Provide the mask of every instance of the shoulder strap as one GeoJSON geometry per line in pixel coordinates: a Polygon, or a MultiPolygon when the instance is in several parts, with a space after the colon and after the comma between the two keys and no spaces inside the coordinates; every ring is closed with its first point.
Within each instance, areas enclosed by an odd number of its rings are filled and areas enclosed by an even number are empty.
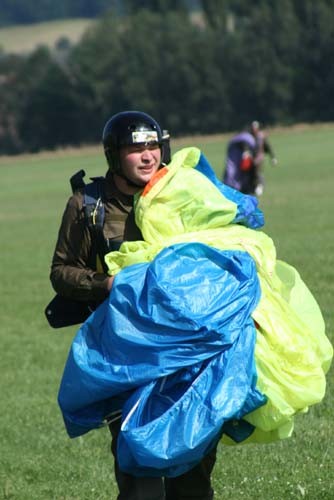
{"type": "Polygon", "coordinates": [[[107,272],[107,267],[104,261],[104,255],[109,251],[108,246],[103,233],[103,228],[105,216],[105,212],[103,196],[103,181],[104,177],[92,177],[90,183],[86,184],[84,180],[85,174],[85,170],[80,170],[73,175],[70,179],[71,188],[73,193],[79,190],[83,192],[84,199],[83,202],[83,207],[86,223],[91,234],[92,248],[92,260],[91,265],[96,267],[96,256],[98,256],[104,272],[107,272]]]}
{"type": "Polygon", "coordinates": [[[103,229],[105,217],[104,197],[103,186],[105,178],[101,176],[99,177],[90,177],[91,182],[87,184],[84,182],[85,172],[84,170],[80,170],[70,178],[70,182],[73,193],[79,190],[83,192],[84,199],[83,202],[83,207],[86,223],[91,234],[92,246],[92,260],[91,265],[96,267],[96,255],[98,257],[104,272],[108,271],[104,258],[105,254],[111,251],[119,250],[121,242],[111,242],[104,237],[103,229]]]}
{"type": "Polygon", "coordinates": [[[93,230],[96,238],[97,238],[99,251],[99,256],[104,269],[106,272],[107,268],[104,263],[104,255],[109,252],[119,250],[122,242],[118,241],[110,241],[105,238],[103,233],[103,229],[105,218],[104,193],[103,190],[104,177],[91,177],[92,182],[86,185],[85,184],[84,197],[84,203],[86,219],[89,227],[92,232],[93,230]]]}
{"type": "Polygon", "coordinates": [[[84,186],[84,208],[87,221],[89,227],[96,227],[102,229],[104,223],[105,213],[103,195],[103,177],[97,177],[91,178],[92,182],[84,186]]]}
{"type": "Polygon", "coordinates": [[[103,177],[96,177],[91,178],[92,182],[84,186],[84,203],[83,205],[87,224],[90,231],[93,247],[93,253],[97,254],[98,256],[104,272],[107,272],[107,267],[104,260],[104,257],[108,250],[108,245],[103,233],[103,229],[105,216],[105,211],[103,195],[103,177]]]}

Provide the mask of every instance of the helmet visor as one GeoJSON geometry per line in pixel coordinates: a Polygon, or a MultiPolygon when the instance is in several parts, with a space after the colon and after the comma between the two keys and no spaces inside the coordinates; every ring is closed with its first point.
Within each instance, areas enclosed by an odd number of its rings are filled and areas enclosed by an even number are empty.
{"type": "Polygon", "coordinates": [[[143,130],[141,131],[133,131],[131,135],[131,137],[128,143],[129,144],[144,144],[159,143],[159,141],[158,132],[154,130],[146,131],[148,130],[143,130]]]}

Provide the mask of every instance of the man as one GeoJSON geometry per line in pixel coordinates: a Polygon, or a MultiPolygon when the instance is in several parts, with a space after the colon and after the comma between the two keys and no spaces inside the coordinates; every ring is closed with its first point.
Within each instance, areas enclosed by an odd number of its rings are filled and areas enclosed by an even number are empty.
{"type": "Polygon", "coordinates": [[[261,129],[258,121],[253,121],[248,129],[234,136],[230,141],[227,148],[227,152],[226,165],[223,180],[225,184],[238,190],[245,194],[260,196],[263,192],[264,179],[261,173],[261,167],[264,160],[264,155],[269,154],[273,166],[277,164],[273,149],[266,135],[261,129]]]}
{"type": "Polygon", "coordinates": [[[275,166],[277,163],[277,159],[275,156],[274,151],[266,133],[262,130],[259,121],[252,121],[250,128],[250,132],[255,139],[255,159],[256,163],[260,163],[264,160],[264,155],[267,154],[270,156],[271,161],[275,166]]]}
{"type": "Polygon", "coordinates": [[[245,194],[254,194],[255,184],[255,167],[253,161],[256,146],[255,139],[249,132],[245,131],[234,136],[230,141],[227,148],[226,166],[223,178],[223,182],[227,185],[245,194]]]}
{"type": "MultiPolygon", "coordinates": [[[[103,301],[108,296],[114,280],[103,269],[100,255],[117,249],[123,241],[141,240],[142,236],[135,222],[133,206],[134,195],[145,187],[164,162],[169,161],[168,134],[163,135],[159,124],[149,115],[136,111],[125,111],[115,115],[108,120],[103,131],[103,142],[105,154],[109,168],[105,177],[101,182],[101,195],[98,201],[104,208],[103,241],[94,241],[95,234],[87,222],[87,213],[84,206],[84,192],[81,188],[70,198],[64,213],[52,262],[50,279],[56,292],[63,297],[80,301],[98,303],[103,301]]],[[[121,422],[119,418],[109,425],[112,436],[112,450],[115,461],[115,473],[119,491],[118,500],[175,500],[190,499],[206,500],[214,498],[210,477],[216,458],[216,447],[197,466],[188,472],[175,478],[143,477],[135,477],[120,470],[117,459],[117,440],[121,422]]]]}
{"type": "Polygon", "coordinates": [[[250,128],[250,132],[255,140],[255,145],[254,156],[253,161],[255,169],[255,183],[254,181],[255,189],[255,193],[258,197],[263,194],[264,184],[264,178],[261,169],[264,160],[265,154],[269,155],[271,162],[273,166],[278,164],[277,158],[275,156],[274,151],[266,133],[262,130],[259,122],[255,120],[251,124],[250,128]]]}

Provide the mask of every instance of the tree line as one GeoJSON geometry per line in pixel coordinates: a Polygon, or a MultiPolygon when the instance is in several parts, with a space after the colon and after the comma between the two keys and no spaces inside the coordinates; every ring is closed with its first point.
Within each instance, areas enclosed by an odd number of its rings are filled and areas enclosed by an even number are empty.
{"type": "Polygon", "coordinates": [[[126,0],[121,13],[116,7],[103,12],[97,23],[85,33],[80,42],[73,46],[63,38],[52,50],[42,46],[27,55],[0,54],[0,153],[7,154],[100,142],[102,126],[110,115],[123,109],[140,109],[152,114],[175,136],[187,134],[208,134],[237,130],[255,118],[268,125],[334,121],[334,102],[332,98],[334,75],[331,63],[334,51],[334,0],[252,0],[208,0],[196,3],[198,16],[190,15],[189,3],[169,0],[152,1],[126,0]]]}
{"type": "Polygon", "coordinates": [[[143,8],[162,13],[174,9],[190,11],[201,6],[201,3],[196,0],[93,0],[58,0],[56,3],[51,0],[0,0],[0,26],[7,26],[21,24],[31,24],[46,21],[73,18],[95,18],[102,14],[106,11],[112,9],[119,15],[126,15],[143,8]]]}

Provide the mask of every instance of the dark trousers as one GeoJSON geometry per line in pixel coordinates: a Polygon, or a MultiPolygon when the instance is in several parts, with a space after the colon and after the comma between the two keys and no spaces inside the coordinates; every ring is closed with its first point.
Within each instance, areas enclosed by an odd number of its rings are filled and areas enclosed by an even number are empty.
{"type": "Polygon", "coordinates": [[[119,490],[119,494],[116,500],[213,500],[213,491],[211,484],[211,475],[216,459],[216,448],[211,451],[198,465],[186,473],[174,478],[138,477],[122,472],[119,468],[117,460],[117,439],[120,429],[120,421],[117,421],[109,426],[112,436],[112,443],[111,447],[115,462],[115,476],[119,490]]]}

